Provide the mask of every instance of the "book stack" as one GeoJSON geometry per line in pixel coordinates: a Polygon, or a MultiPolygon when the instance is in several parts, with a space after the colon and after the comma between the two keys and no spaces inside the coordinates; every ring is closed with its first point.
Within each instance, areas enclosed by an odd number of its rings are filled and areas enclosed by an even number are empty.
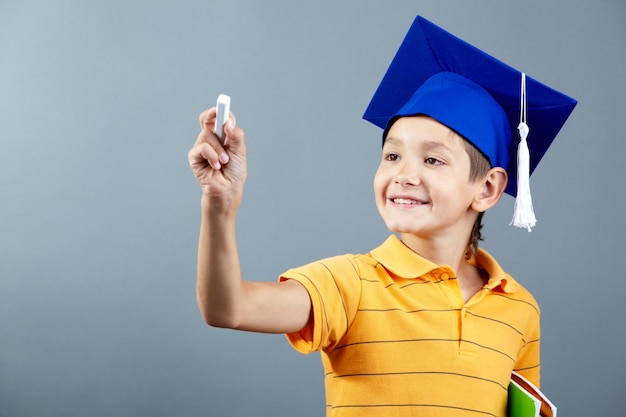
{"type": "Polygon", "coordinates": [[[557,409],[540,390],[529,381],[516,372],[513,372],[509,388],[509,397],[507,411],[508,417],[557,417],[557,409]]]}

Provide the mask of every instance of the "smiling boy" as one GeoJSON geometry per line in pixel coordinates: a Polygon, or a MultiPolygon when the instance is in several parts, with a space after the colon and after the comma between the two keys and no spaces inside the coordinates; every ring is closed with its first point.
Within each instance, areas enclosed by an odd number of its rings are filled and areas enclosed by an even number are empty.
{"type": "MultiPolygon", "coordinates": [[[[304,354],[320,350],[325,373],[327,416],[505,416],[508,384],[513,369],[538,386],[540,379],[539,343],[540,339],[539,309],[533,297],[478,245],[483,213],[497,203],[505,192],[512,194],[516,191],[517,166],[508,162],[516,159],[517,146],[510,137],[517,130],[520,107],[527,108],[518,88],[524,76],[418,16],[412,26],[363,117],[384,129],[382,157],[373,182],[377,209],[393,235],[368,254],[336,256],[284,272],[275,283],[242,280],[234,225],[247,173],[244,135],[232,116],[225,126],[226,141],[223,147],[212,132],[215,119],[215,108],[200,114],[201,131],[189,155],[190,166],[202,188],[202,215],[198,254],[197,298],[203,317],[209,325],[262,332],[285,333],[293,347],[304,354]]],[[[540,127],[528,144],[533,153],[531,172],[575,106],[575,101],[528,78],[528,117],[540,127]]]]}
{"type": "Polygon", "coordinates": [[[459,284],[464,300],[468,301],[486,282],[486,276],[465,261],[471,250],[468,246],[470,236],[479,214],[496,204],[504,191],[507,181],[506,171],[499,167],[472,175],[472,166],[468,152],[472,146],[449,128],[426,116],[401,117],[391,127],[383,145],[382,159],[374,179],[375,196],[378,209],[389,230],[400,234],[402,241],[415,252],[437,264],[451,266],[459,276],[459,284]]]}

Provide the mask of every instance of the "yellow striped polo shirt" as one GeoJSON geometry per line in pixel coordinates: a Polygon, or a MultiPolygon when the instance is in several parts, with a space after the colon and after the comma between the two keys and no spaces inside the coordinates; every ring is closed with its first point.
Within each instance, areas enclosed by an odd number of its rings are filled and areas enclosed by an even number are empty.
{"type": "Polygon", "coordinates": [[[295,349],[305,354],[320,350],[325,373],[327,416],[466,416],[505,416],[508,384],[512,370],[516,370],[532,382],[539,385],[539,371],[540,311],[532,295],[507,274],[487,252],[481,249],[470,262],[485,271],[489,277],[488,283],[465,304],[454,272],[450,267],[437,265],[421,257],[404,245],[396,236],[392,235],[382,245],[366,255],[345,255],[327,259],[287,271],[280,279],[294,279],[304,285],[312,300],[313,323],[300,331],[286,336],[295,349]]]}

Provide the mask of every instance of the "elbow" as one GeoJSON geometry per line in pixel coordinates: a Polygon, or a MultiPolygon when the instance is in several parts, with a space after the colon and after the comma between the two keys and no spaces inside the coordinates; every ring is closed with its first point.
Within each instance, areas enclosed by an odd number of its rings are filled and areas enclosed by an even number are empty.
{"type": "Polygon", "coordinates": [[[232,321],[226,318],[214,315],[210,315],[202,314],[205,323],[212,327],[219,328],[232,329],[236,328],[232,321]]]}
{"type": "Polygon", "coordinates": [[[202,317],[205,323],[212,327],[232,329],[238,329],[243,317],[241,307],[242,303],[237,301],[242,297],[224,295],[224,291],[208,291],[206,288],[198,287],[196,292],[197,304],[202,317]]]}
{"type": "Polygon", "coordinates": [[[235,319],[233,314],[229,314],[223,311],[216,311],[213,309],[200,305],[200,312],[205,323],[210,326],[217,328],[236,329],[238,326],[237,320],[235,319]]]}

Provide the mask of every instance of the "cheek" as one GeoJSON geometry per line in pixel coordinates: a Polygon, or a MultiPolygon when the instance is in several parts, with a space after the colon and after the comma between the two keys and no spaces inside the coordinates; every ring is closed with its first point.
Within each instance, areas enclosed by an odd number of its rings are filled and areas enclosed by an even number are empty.
{"type": "Polygon", "coordinates": [[[384,170],[379,167],[374,176],[373,181],[373,185],[374,191],[377,196],[385,191],[388,185],[389,181],[389,174],[384,170]]]}
{"type": "Polygon", "coordinates": [[[373,180],[373,189],[374,191],[376,204],[378,205],[383,202],[385,198],[385,194],[387,186],[387,181],[382,173],[379,169],[376,173],[373,180]]]}

